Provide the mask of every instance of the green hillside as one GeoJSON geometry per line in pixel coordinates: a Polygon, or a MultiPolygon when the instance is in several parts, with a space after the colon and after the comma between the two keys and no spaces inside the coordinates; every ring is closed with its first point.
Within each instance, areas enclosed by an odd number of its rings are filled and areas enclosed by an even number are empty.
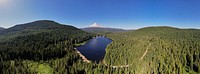
{"type": "Polygon", "coordinates": [[[7,29],[1,32],[0,35],[0,73],[3,74],[31,74],[36,73],[41,74],[62,73],[60,74],[66,73],[70,73],[72,72],[77,73],[81,72],[81,69],[77,69],[76,67],[77,63],[81,63],[80,59],[81,60],[79,56],[75,51],[73,45],[74,44],[82,42],[87,40],[94,36],[93,35],[76,28],[71,26],[65,25],[60,24],[53,21],[49,21],[45,20],[46,21],[37,21],[25,24],[18,25],[7,29]]]}
{"type": "Polygon", "coordinates": [[[107,47],[106,52],[105,59],[98,64],[94,63],[87,63],[82,60],[78,53],[74,49],[75,45],[86,41],[90,39],[96,35],[83,31],[72,26],[65,25],[52,21],[44,20],[40,20],[29,23],[17,25],[13,27],[0,31],[0,74],[188,74],[196,74],[200,72],[200,49],[199,51],[200,43],[200,30],[192,29],[181,29],[169,27],[149,27],[140,29],[133,31],[129,31],[121,33],[113,33],[106,35],[114,41],[107,47]]]}
{"type": "Polygon", "coordinates": [[[43,32],[48,32],[50,33],[52,31],[61,30],[65,31],[69,31],[73,30],[72,31],[76,30],[81,31],[76,28],[72,26],[67,25],[63,25],[53,21],[47,20],[38,20],[40,21],[36,21],[24,24],[17,25],[10,28],[6,29],[2,31],[0,31],[0,41],[4,40],[8,40],[8,39],[17,37],[18,36],[22,36],[26,35],[35,34],[43,32]]]}
{"type": "MultiPolygon", "coordinates": [[[[64,25],[55,22],[53,21],[43,20],[41,21],[37,21],[29,23],[18,25],[7,29],[0,32],[0,74],[103,74],[108,74],[119,73],[119,70],[114,68],[107,66],[105,64],[88,63],[84,62],[74,48],[76,44],[78,44],[86,41],[90,39],[96,35],[83,31],[72,26],[64,25]]],[[[126,72],[125,69],[119,69],[124,71],[121,72],[126,72]]]]}
{"type": "Polygon", "coordinates": [[[107,36],[113,40],[113,41],[107,48],[106,50],[105,63],[111,66],[128,66],[127,71],[131,74],[181,74],[200,73],[200,30],[190,29],[181,29],[169,27],[148,27],[136,30],[118,34],[111,34],[107,36]]]}

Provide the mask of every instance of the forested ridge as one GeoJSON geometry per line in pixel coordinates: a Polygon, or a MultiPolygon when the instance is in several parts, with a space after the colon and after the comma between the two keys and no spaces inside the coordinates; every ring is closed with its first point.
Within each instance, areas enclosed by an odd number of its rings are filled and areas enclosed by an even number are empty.
{"type": "Polygon", "coordinates": [[[88,33],[72,26],[65,25],[57,23],[57,22],[46,20],[39,20],[41,21],[36,21],[29,23],[17,25],[13,27],[0,31],[0,74],[103,74],[110,74],[123,73],[128,72],[126,68],[119,69],[115,69],[107,66],[103,63],[97,64],[93,62],[89,63],[84,62],[74,48],[77,44],[81,43],[90,39],[96,35],[92,33],[88,33]]]}
{"type": "Polygon", "coordinates": [[[105,35],[114,41],[107,47],[106,52],[105,59],[98,64],[92,62],[90,63],[84,62],[74,48],[75,46],[92,38],[97,35],[95,34],[86,32],[69,25],[64,25],[53,21],[45,20],[40,20],[29,23],[17,25],[7,29],[0,31],[0,74],[175,74],[200,73],[200,56],[199,52],[200,42],[200,30],[194,29],[181,29],[169,27],[149,27],[127,32],[119,33],[113,33],[105,35]]]}
{"type": "Polygon", "coordinates": [[[45,74],[50,74],[54,73],[63,74],[72,73],[70,74],[85,72],[85,70],[81,67],[93,66],[93,64],[87,64],[87,66],[84,66],[84,63],[80,65],[79,65],[82,61],[77,53],[75,52],[73,44],[88,40],[89,39],[95,35],[83,31],[74,27],[65,25],[62,25],[53,21],[43,20],[41,21],[37,21],[25,24],[15,26],[2,31],[1,30],[0,37],[0,73],[3,74],[36,74],[40,73],[45,74]]]}
{"type": "Polygon", "coordinates": [[[132,74],[185,74],[189,73],[195,74],[200,73],[200,30],[194,29],[180,29],[171,27],[167,27],[163,26],[165,27],[149,27],[143,28],[136,30],[122,33],[112,34],[110,34],[106,35],[114,41],[108,46],[106,50],[106,54],[104,60],[107,65],[114,66],[119,66],[128,65],[126,72],[132,74]]]}

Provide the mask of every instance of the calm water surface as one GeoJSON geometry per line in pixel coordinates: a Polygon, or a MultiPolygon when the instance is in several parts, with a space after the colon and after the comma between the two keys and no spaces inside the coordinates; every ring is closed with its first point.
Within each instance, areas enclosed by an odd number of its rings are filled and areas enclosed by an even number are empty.
{"type": "Polygon", "coordinates": [[[77,47],[76,47],[79,52],[80,50],[81,54],[82,54],[89,60],[91,60],[98,63],[98,62],[104,58],[106,51],[105,50],[107,45],[111,43],[112,41],[113,40],[103,37],[97,37],[99,38],[94,38],[90,40],[84,45],[77,47]]]}

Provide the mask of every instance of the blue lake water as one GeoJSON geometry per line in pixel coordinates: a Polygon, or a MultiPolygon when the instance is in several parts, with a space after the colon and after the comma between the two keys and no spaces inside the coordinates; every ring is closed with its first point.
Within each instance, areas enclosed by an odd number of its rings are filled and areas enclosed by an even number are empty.
{"type": "Polygon", "coordinates": [[[99,61],[103,60],[104,57],[106,52],[105,50],[108,44],[109,44],[113,41],[112,40],[104,37],[96,37],[98,38],[94,38],[90,40],[84,45],[77,47],[76,47],[79,52],[81,52],[81,54],[83,54],[87,59],[98,63],[99,61]]]}

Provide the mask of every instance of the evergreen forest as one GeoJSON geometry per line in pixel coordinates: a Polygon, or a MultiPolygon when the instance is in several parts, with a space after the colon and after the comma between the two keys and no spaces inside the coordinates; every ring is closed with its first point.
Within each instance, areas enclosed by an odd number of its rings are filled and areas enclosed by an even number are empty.
{"type": "Polygon", "coordinates": [[[130,74],[195,74],[200,73],[200,30],[194,29],[181,29],[170,27],[163,26],[161,27],[150,27],[142,28],[137,30],[114,34],[106,35],[114,41],[107,47],[106,51],[106,55],[104,60],[106,64],[113,66],[122,66],[127,67],[128,65],[128,70],[130,74]]]}
{"type": "Polygon", "coordinates": [[[92,62],[90,63],[84,62],[74,48],[80,43],[82,43],[91,39],[99,34],[92,33],[84,31],[75,27],[58,23],[54,21],[46,20],[38,20],[40,21],[29,22],[31,23],[20,24],[6,29],[0,30],[0,74],[196,74],[200,73],[200,30],[196,29],[182,29],[164,26],[160,27],[147,27],[136,30],[134,30],[119,32],[101,33],[101,35],[106,35],[106,37],[111,39],[112,43],[107,46],[106,50],[106,54],[103,60],[99,63],[92,62]]]}

